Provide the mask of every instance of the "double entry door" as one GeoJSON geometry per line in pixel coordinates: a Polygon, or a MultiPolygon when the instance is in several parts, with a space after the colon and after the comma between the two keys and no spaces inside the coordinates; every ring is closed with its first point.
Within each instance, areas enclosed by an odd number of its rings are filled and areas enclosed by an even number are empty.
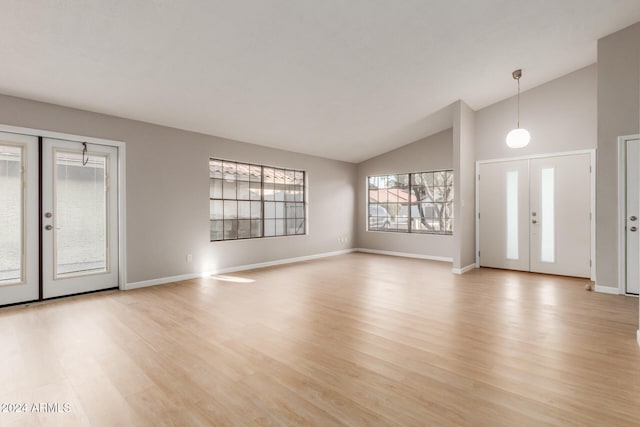
{"type": "Polygon", "coordinates": [[[479,169],[479,252],[480,266],[580,277],[591,277],[591,164],[590,153],[480,164],[479,169]]]}
{"type": "Polygon", "coordinates": [[[4,305],[118,287],[118,220],[117,147],[107,146],[0,132],[0,306],[4,305]]]}

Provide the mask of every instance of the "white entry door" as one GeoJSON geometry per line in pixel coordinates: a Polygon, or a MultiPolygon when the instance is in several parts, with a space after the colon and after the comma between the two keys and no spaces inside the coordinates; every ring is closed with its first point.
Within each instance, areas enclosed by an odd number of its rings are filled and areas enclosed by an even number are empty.
{"type": "Polygon", "coordinates": [[[39,274],[38,265],[39,261],[38,228],[38,137],[0,132],[0,305],[14,304],[19,302],[35,300],[39,298],[39,274]]]}
{"type": "Polygon", "coordinates": [[[586,154],[531,159],[530,165],[531,237],[531,271],[535,272],[580,277],[590,277],[591,266],[590,261],[591,248],[590,183],[590,156],[586,154]]]}
{"type": "Polygon", "coordinates": [[[45,138],[43,142],[43,194],[42,198],[43,288],[43,297],[48,298],[118,287],[118,221],[117,148],[115,147],[45,138]]]}
{"type": "Polygon", "coordinates": [[[591,277],[591,197],[590,154],[576,154],[532,159],[481,164],[479,170],[479,212],[480,266],[510,269],[580,277],[591,277]]]}
{"type": "Polygon", "coordinates": [[[625,225],[626,233],[626,283],[625,292],[629,294],[640,294],[640,273],[638,270],[640,263],[640,231],[637,230],[640,228],[640,205],[639,201],[640,181],[640,140],[636,139],[626,141],[626,206],[625,225]]]}
{"type": "Polygon", "coordinates": [[[529,187],[529,164],[527,160],[519,160],[485,164],[480,165],[480,195],[479,206],[480,218],[479,236],[481,244],[480,253],[481,266],[506,269],[529,271],[529,214],[528,209],[529,187]]]}

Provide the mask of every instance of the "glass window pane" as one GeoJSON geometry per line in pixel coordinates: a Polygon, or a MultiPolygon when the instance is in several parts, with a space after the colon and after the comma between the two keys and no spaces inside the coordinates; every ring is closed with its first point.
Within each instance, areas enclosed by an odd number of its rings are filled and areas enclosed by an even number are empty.
{"type": "Polygon", "coordinates": [[[305,234],[305,220],[303,219],[296,219],[296,234],[305,234]]]}
{"type": "Polygon", "coordinates": [[[251,182],[250,185],[250,199],[253,200],[261,200],[262,194],[262,184],[259,182],[251,182]]]}
{"type": "Polygon", "coordinates": [[[210,170],[210,177],[212,178],[216,178],[221,179],[222,177],[222,161],[218,160],[214,160],[212,159],[209,164],[210,170]]]}
{"type": "Polygon", "coordinates": [[[210,221],[210,240],[212,241],[223,240],[224,236],[223,231],[223,221],[210,221]]]}
{"type": "Polygon", "coordinates": [[[223,197],[226,199],[236,199],[236,182],[234,181],[225,180],[224,182],[223,180],[223,197]]]}
{"type": "Polygon", "coordinates": [[[285,184],[285,171],[281,169],[274,169],[274,177],[275,181],[273,181],[277,184],[285,184]]]}
{"type": "Polygon", "coordinates": [[[285,204],[283,203],[276,203],[275,206],[276,212],[275,217],[278,218],[285,218],[285,204]]]}
{"type": "Polygon", "coordinates": [[[264,222],[264,236],[276,236],[275,231],[276,233],[275,226],[275,220],[271,219],[265,219],[264,222]]]}
{"type": "Polygon", "coordinates": [[[236,179],[236,163],[232,162],[223,162],[223,178],[226,180],[231,180],[235,181],[236,179]]]}
{"type": "Polygon", "coordinates": [[[434,184],[434,174],[433,172],[430,172],[423,174],[424,179],[425,177],[426,185],[429,186],[433,186],[434,184]]]}
{"type": "Polygon", "coordinates": [[[296,219],[290,218],[292,219],[286,219],[286,234],[289,235],[293,235],[297,234],[296,231],[296,219]]]}
{"type": "Polygon", "coordinates": [[[251,221],[247,220],[239,220],[238,223],[238,238],[241,239],[251,238],[251,233],[250,229],[251,221]]]}
{"type": "Polygon", "coordinates": [[[222,180],[220,179],[210,179],[210,198],[217,198],[221,199],[222,197],[222,180]]]}
{"type": "Polygon", "coordinates": [[[280,236],[285,235],[285,219],[276,219],[275,222],[276,232],[276,236],[280,236]]]}
{"type": "Polygon", "coordinates": [[[284,184],[275,183],[275,191],[274,196],[276,201],[284,201],[285,199],[284,195],[285,191],[285,187],[284,184]]]}
{"type": "Polygon", "coordinates": [[[285,196],[285,201],[294,201],[294,190],[293,186],[289,185],[286,185],[285,196]]]}
{"type": "Polygon", "coordinates": [[[249,170],[250,166],[248,164],[238,163],[237,166],[237,171],[236,180],[241,181],[249,181],[249,170]]]}
{"type": "Polygon", "coordinates": [[[274,181],[274,169],[269,167],[265,167],[263,168],[264,172],[264,182],[267,183],[273,183],[274,181]]]}
{"type": "Polygon", "coordinates": [[[238,214],[237,209],[237,201],[233,201],[225,200],[224,203],[224,219],[236,219],[238,214]]]}
{"type": "Polygon", "coordinates": [[[262,231],[261,229],[262,225],[262,221],[258,220],[252,220],[251,222],[250,220],[251,226],[251,237],[254,238],[262,237],[262,231]]]}
{"type": "Polygon", "coordinates": [[[238,218],[241,219],[249,219],[251,215],[251,202],[245,201],[238,201],[238,218]]]}
{"type": "Polygon", "coordinates": [[[23,163],[23,148],[16,146],[0,145],[0,284],[23,281],[22,255],[23,251],[23,182],[21,170],[23,163]]]}
{"type": "Polygon", "coordinates": [[[249,182],[247,181],[240,181],[238,182],[237,183],[237,199],[242,200],[248,200],[250,199],[249,192],[249,182]]]}
{"type": "Polygon", "coordinates": [[[262,176],[261,167],[259,166],[251,165],[250,168],[250,181],[254,182],[258,182],[258,183],[262,181],[262,176]]]}
{"type": "Polygon", "coordinates": [[[210,219],[213,220],[219,220],[224,219],[223,214],[223,201],[221,200],[211,200],[210,203],[210,219]]]}
{"type": "Polygon", "coordinates": [[[303,185],[304,183],[304,173],[302,172],[297,171],[295,172],[294,183],[296,185],[303,185]]]}
{"type": "Polygon", "coordinates": [[[264,189],[263,194],[264,200],[270,200],[270,201],[274,200],[274,184],[272,183],[264,183],[264,189]]]}
{"type": "Polygon", "coordinates": [[[250,202],[251,208],[250,206],[250,211],[251,219],[260,219],[262,215],[261,210],[263,205],[259,202],[250,202]]]}
{"type": "Polygon", "coordinates": [[[285,184],[288,185],[294,185],[295,175],[296,174],[292,171],[287,170],[286,172],[285,170],[285,184]]]}
{"type": "Polygon", "coordinates": [[[108,244],[107,227],[108,222],[106,177],[107,159],[105,155],[95,154],[91,155],[87,164],[83,165],[82,153],[55,152],[55,173],[54,216],[56,255],[55,276],[74,274],[89,274],[107,271],[107,248],[108,244]]]}
{"type": "Polygon", "coordinates": [[[237,220],[224,220],[224,239],[227,240],[233,239],[237,239],[237,220]]]}
{"type": "Polygon", "coordinates": [[[276,209],[275,205],[277,205],[273,202],[265,202],[264,205],[264,218],[267,218],[272,219],[276,217],[276,209]]]}

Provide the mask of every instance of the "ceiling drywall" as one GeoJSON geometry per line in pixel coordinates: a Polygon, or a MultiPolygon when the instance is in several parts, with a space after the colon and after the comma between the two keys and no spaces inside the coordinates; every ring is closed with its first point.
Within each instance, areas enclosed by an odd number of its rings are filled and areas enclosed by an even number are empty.
{"type": "Polygon", "coordinates": [[[526,1],[500,0],[435,1],[415,0],[236,0],[232,1],[160,0],[0,0],[0,92],[8,94],[300,152],[357,163],[451,126],[446,107],[460,98],[476,110],[514,94],[515,86],[510,73],[515,68],[524,68],[523,90],[596,62],[596,39],[640,20],[640,0],[554,0],[526,1]]]}

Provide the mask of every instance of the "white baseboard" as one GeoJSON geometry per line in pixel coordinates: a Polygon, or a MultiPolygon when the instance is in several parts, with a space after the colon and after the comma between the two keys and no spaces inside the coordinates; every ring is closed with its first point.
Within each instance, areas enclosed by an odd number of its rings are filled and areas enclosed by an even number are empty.
{"type": "Polygon", "coordinates": [[[452,273],[455,274],[460,275],[465,273],[476,268],[476,264],[474,263],[461,268],[454,268],[452,269],[452,273]]]}
{"type": "Polygon", "coordinates": [[[125,290],[129,290],[158,285],[193,279],[213,275],[230,273],[268,267],[305,261],[340,255],[351,253],[356,251],[356,249],[343,250],[306,256],[285,259],[266,262],[232,267],[220,269],[213,271],[197,273],[191,273],[175,276],[166,277],[131,283],[126,284],[125,290]]]}
{"type": "Polygon", "coordinates": [[[378,250],[363,248],[358,248],[353,251],[359,252],[384,255],[413,258],[429,260],[445,262],[453,262],[453,259],[449,257],[432,256],[428,255],[417,254],[400,252],[386,251],[378,250]]]}
{"type": "Polygon", "coordinates": [[[137,282],[129,283],[125,286],[125,290],[129,290],[164,284],[194,279],[197,278],[202,277],[202,273],[191,273],[180,275],[160,278],[137,282]]]}
{"type": "Polygon", "coordinates": [[[266,262],[219,269],[209,272],[203,273],[202,276],[206,276],[218,274],[223,274],[236,272],[268,267],[299,262],[347,254],[357,251],[354,249],[346,249],[348,250],[343,250],[306,256],[285,259],[266,262]]]}
{"type": "Polygon", "coordinates": [[[596,285],[595,287],[595,291],[601,293],[611,294],[618,295],[619,293],[619,289],[614,287],[602,286],[596,285]]]}

